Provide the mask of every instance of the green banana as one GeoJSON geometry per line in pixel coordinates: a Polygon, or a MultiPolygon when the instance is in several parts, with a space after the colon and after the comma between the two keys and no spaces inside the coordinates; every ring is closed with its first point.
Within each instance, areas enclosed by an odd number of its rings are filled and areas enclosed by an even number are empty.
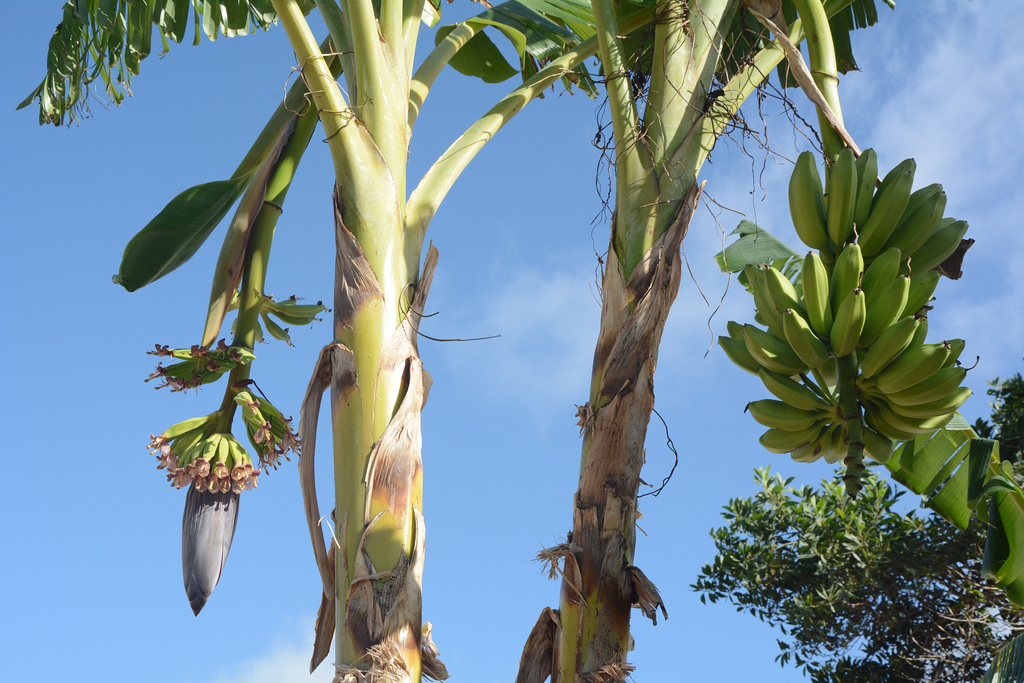
{"type": "Polygon", "coordinates": [[[830,293],[832,309],[835,317],[840,304],[854,288],[859,287],[864,271],[864,262],[860,246],[855,243],[846,246],[838,255],[832,271],[830,282],[830,293]]]}
{"type": "Polygon", "coordinates": [[[919,320],[919,325],[912,341],[911,342],[911,346],[920,345],[926,343],[928,328],[928,320],[926,315],[920,313],[913,317],[919,320]]]}
{"type": "Polygon", "coordinates": [[[761,369],[758,374],[768,391],[780,400],[794,407],[805,410],[827,409],[831,405],[807,386],[787,376],[764,369],[761,369]]]}
{"type": "Polygon", "coordinates": [[[742,341],[743,339],[743,324],[733,321],[727,321],[727,332],[730,337],[742,341]]]}
{"type": "Polygon", "coordinates": [[[763,321],[765,325],[772,334],[781,339],[784,338],[784,331],[781,314],[768,293],[767,288],[767,283],[765,277],[761,277],[753,282],[753,287],[752,292],[756,309],[763,321]]]}
{"type": "Polygon", "coordinates": [[[766,290],[769,298],[779,312],[792,308],[804,313],[805,309],[801,299],[791,281],[773,266],[769,266],[763,270],[766,290]]]}
{"type": "Polygon", "coordinates": [[[806,429],[794,431],[771,428],[764,432],[759,439],[761,445],[770,452],[780,454],[791,452],[817,441],[823,431],[828,425],[827,421],[819,420],[806,429]]]}
{"type": "Polygon", "coordinates": [[[757,374],[762,367],[747,350],[745,342],[741,339],[735,339],[724,336],[719,336],[718,343],[729,359],[741,368],[751,373],[757,374]]]}
{"type": "Polygon", "coordinates": [[[953,413],[959,409],[973,393],[968,387],[959,387],[947,394],[929,402],[907,406],[890,401],[889,408],[900,416],[912,419],[917,419],[944,416],[953,413]]]}
{"type": "Polygon", "coordinates": [[[833,323],[833,318],[830,300],[828,274],[820,257],[814,252],[808,252],[804,259],[802,274],[802,280],[803,298],[807,314],[807,319],[814,332],[823,337],[828,336],[833,323]]]}
{"type": "Polygon", "coordinates": [[[965,349],[965,341],[962,339],[953,339],[946,342],[949,345],[950,353],[943,366],[947,368],[955,365],[959,365],[957,361],[962,353],[965,349]]]}
{"type": "Polygon", "coordinates": [[[864,454],[877,462],[884,464],[891,458],[894,450],[894,445],[891,439],[883,436],[873,429],[866,426],[862,427],[862,438],[864,445],[864,454]]]}
{"type": "Polygon", "coordinates": [[[907,206],[911,193],[916,164],[913,160],[909,159],[896,166],[883,180],[874,197],[869,215],[859,235],[858,241],[865,255],[870,257],[880,251],[895,229],[907,206]]]}
{"type": "Polygon", "coordinates": [[[900,428],[888,421],[885,414],[880,410],[881,402],[864,402],[864,417],[865,421],[869,427],[884,437],[896,441],[904,442],[913,440],[918,436],[916,432],[907,431],[900,428]]]}
{"type": "Polygon", "coordinates": [[[826,429],[817,439],[805,445],[791,451],[791,456],[794,461],[808,463],[814,462],[821,458],[829,442],[830,433],[826,429]]]}
{"type": "Polygon", "coordinates": [[[884,370],[878,374],[875,380],[875,386],[887,396],[911,387],[929,377],[942,367],[949,355],[950,347],[949,342],[938,342],[909,348],[902,353],[884,370]]]}
{"type": "Polygon", "coordinates": [[[877,155],[873,149],[866,149],[856,161],[858,179],[857,196],[854,209],[854,224],[858,233],[864,226],[870,214],[871,204],[878,178],[877,155]]]}
{"type": "Polygon", "coordinates": [[[848,451],[848,447],[846,443],[846,429],[844,424],[840,423],[834,423],[830,428],[827,442],[823,441],[826,445],[820,456],[829,464],[834,464],[843,460],[847,455],[848,451]]]}
{"type": "Polygon", "coordinates": [[[874,295],[890,284],[898,276],[902,259],[899,247],[892,247],[875,257],[866,268],[860,286],[864,290],[869,306],[874,295]]]}
{"type": "Polygon", "coordinates": [[[804,317],[790,307],[782,313],[785,336],[786,340],[800,359],[811,369],[817,369],[824,365],[829,359],[829,350],[823,341],[817,337],[804,317]]]}
{"type": "Polygon", "coordinates": [[[811,371],[815,382],[809,385],[811,389],[818,393],[830,403],[837,403],[838,367],[837,359],[833,355],[821,368],[811,371]]]}
{"type": "Polygon", "coordinates": [[[743,334],[746,347],[751,356],[761,365],[767,369],[786,375],[802,374],[808,371],[808,366],[802,362],[788,343],[750,324],[744,326],[743,334]]]}
{"type": "Polygon", "coordinates": [[[856,157],[851,149],[845,147],[839,154],[828,180],[827,186],[828,194],[826,213],[826,224],[829,237],[836,246],[837,251],[843,248],[852,233],[854,209],[856,204],[858,181],[856,157]]]}
{"type": "Polygon", "coordinates": [[[789,184],[789,201],[792,220],[798,237],[808,246],[814,249],[822,249],[826,250],[830,249],[822,185],[814,154],[808,151],[800,154],[796,162],[789,184]]]}
{"type": "Polygon", "coordinates": [[[908,407],[928,403],[945,396],[958,389],[966,377],[967,370],[959,366],[941,368],[927,378],[908,388],[888,395],[890,402],[895,406],[904,406],[908,407]]]}
{"type": "Polygon", "coordinates": [[[940,279],[939,273],[933,270],[911,275],[910,290],[902,315],[905,316],[917,314],[921,309],[929,304],[940,279]]]}
{"type": "Polygon", "coordinates": [[[749,403],[745,408],[755,420],[766,427],[791,431],[798,431],[805,430],[822,420],[825,416],[823,411],[799,409],[780,400],[770,399],[761,399],[749,403]]]}
{"type": "Polygon", "coordinates": [[[894,411],[888,402],[880,401],[876,406],[880,414],[889,425],[903,433],[915,434],[929,434],[945,426],[955,414],[955,410],[935,416],[923,417],[908,417],[894,411]]]}
{"type": "Polygon", "coordinates": [[[911,346],[919,328],[926,325],[926,320],[907,317],[898,321],[883,331],[869,348],[860,360],[862,379],[867,379],[886,369],[893,360],[911,346]]]}
{"type": "Polygon", "coordinates": [[[864,327],[866,315],[866,305],[863,291],[858,287],[848,294],[838,308],[830,335],[830,343],[833,351],[838,358],[852,353],[857,347],[861,333],[864,327]]]}
{"type": "Polygon", "coordinates": [[[868,299],[864,328],[857,344],[862,347],[869,347],[883,331],[887,329],[901,317],[906,303],[910,288],[910,276],[899,276],[887,287],[875,296],[873,300],[868,299]]]}
{"type": "Polygon", "coordinates": [[[926,243],[914,252],[910,265],[913,273],[920,273],[930,271],[940,265],[955,252],[968,228],[968,222],[945,217],[939,224],[926,243]]]}
{"type": "Polygon", "coordinates": [[[924,193],[923,197],[918,201],[912,196],[904,215],[887,241],[884,248],[899,246],[904,258],[912,257],[916,251],[928,241],[943,218],[947,197],[941,185],[935,184],[918,191],[924,193]]]}
{"type": "Polygon", "coordinates": [[[914,190],[909,197],[907,205],[900,219],[897,223],[897,227],[908,219],[908,217],[914,213],[920,208],[933,200],[935,196],[942,192],[942,184],[934,183],[933,184],[914,190]]]}

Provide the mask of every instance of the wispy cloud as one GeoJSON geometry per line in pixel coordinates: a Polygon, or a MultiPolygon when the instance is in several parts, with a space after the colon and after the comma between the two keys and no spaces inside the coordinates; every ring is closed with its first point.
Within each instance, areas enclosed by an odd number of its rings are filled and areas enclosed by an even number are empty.
{"type": "MultiPolygon", "coordinates": [[[[311,642],[306,642],[297,634],[291,638],[279,640],[266,651],[236,665],[227,672],[222,672],[212,679],[210,683],[315,683],[333,680],[333,651],[312,674],[307,673],[312,646],[311,642]]],[[[309,628],[303,628],[302,636],[310,636],[309,628]]]]}

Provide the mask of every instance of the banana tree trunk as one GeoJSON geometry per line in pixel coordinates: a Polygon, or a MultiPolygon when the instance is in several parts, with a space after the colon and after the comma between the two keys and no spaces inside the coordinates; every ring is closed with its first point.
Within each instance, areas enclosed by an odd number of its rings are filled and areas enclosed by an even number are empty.
{"type": "MultiPolygon", "coordinates": [[[[431,383],[417,352],[416,333],[437,255],[432,249],[422,277],[397,269],[388,273],[388,282],[381,281],[349,226],[357,220],[367,236],[366,215],[347,211],[339,192],[335,195],[335,222],[337,251],[334,326],[335,339],[339,342],[332,369],[331,404],[334,441],[336,512],[336,597],[343,616],[335,637],[340,673],[358,680],[419,681],[421,672],[421,585],[424,545],[420,416],[431,383]]],[[[400,227],[389,229],[375,234],[401,235],[400,227]]],[[[401,250],[402,244],[388,244],[383,248],[401,250]]]]}
{"type": "Polygon", "coordinates": [[[621,681],[630,670],[626,657],[631,645],[629,628],[631,607],[637,605],[654,621],[658,607],[667,616],[655,587],[634,564],[636,507],[647,427],[654,404],[653,379],[660,342],[667,316],[678,290],[681,270],[680,246],[697,204],[699,189],[694,181],[680,204],[669,228],[653,245],[627,280],[612,247],[603,277],[602,319],[594,359],[590,401],[580,410],[583,448],[579,488],[574,497],[572,536],[562,550],[563,576],[559,615],[561,635],[553,681],[574,681],[577,674],[584,681],[621,681]]]}

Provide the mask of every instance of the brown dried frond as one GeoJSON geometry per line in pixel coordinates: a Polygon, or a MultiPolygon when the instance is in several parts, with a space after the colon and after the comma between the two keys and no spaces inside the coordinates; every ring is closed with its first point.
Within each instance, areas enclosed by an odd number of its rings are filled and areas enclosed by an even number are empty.
{"type": "Polygon", "coordinates": [[[605,665],[597,671],[583,674],[579,676],[579,680],[583,683],[624,683],[627,676],[635,670],[634,666],[627,663],[623,664],[614,663],[610,663],[605,665]]]}
{"type": "Polygon", "coordinates": [[[536,556],[536,560],[540,562],[546,566],[549,579],[555,579],[558,575],[563,573],[559,565],[560,558],[567,561],[570,557],[575,565],[577,563],[576,558],[576,554],[582,552],[582,548],[572,543],[564,543],[552,547],[541,550],[536,556]]]}
{"type": "Polygon", "coordinates": [[[634,600],[633,604],[639,608],[645,616],[652,620],[653,625],[657,625],[657,611],[659,607],[664,617],[668,618],[667,611],[656,587],[637,566],[628,566],[627,568],[632,582],[634,594],[634,600]]]}
{"type": "Polygon", "coordinates": [[[559,653],[560,640],[559,636],[560,624],[558,611],[545,607],[530,633],[524,647],[517,676],[516,683],[542,683],[552,675],[559,653]]]}
{"type": "Polygon", "coordinates": [[[364,672],[357,668],[346,665],[336,665],[336,673],[331,683],[366,683],[367,678],[364,672]]]}
{"type": "Polygon", "coordinates": [[[422,627],[421,644],[421,668],[423,676],[436,681],[443,681],[449,678],[449,673],[445,665],[439,658],[439,652],[432,639],[432,624],[429,622],[425,622],[422,627]]]}
{"type": "Polygon", "coordinates": [[[367,650],[366,655],[372,663],[368,672],[371,681],[391,681],[399,683],[407,679],[408,667],[397,645],[389,640],[375,645],[367,650]]]}

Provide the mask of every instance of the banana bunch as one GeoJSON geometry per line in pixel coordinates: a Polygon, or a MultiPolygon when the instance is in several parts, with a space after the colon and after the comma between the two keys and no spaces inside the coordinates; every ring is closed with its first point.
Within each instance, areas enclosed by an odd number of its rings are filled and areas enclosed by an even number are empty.
{"type": "Polygon", "coordinates": [[[899,164],[878,183],[875,151],[867,149],[858,159],[848,148],[839,155],[823,189],[813,153],[805,152],[798,158],[789,187],[791,215],[798,237],[813,250],[805,256],[797,283],[771,265],[745,267],[743,275],[755,301],[757,325],[730,322],[719,343],[730,359],[745,370],[758,375],[774,399],[755,400],[746,407],[756,421],[768,428],[759,441],[771,453],[790,453],[797,461],[845,462],[847,490],[852,497],[859,489],[864,455],[884,463],[893,453],[894,442],[907,441],[944,427],[972,392],[962,385],[967,371],[957,361],[964,349],[963,339],[926,344],[927,312],[940,276],[934,269],[954,253],[967,229],[966,222],[942,217],[947,199],[939,184],[911,191],[916,165],[912,159],[899,164]]]}

